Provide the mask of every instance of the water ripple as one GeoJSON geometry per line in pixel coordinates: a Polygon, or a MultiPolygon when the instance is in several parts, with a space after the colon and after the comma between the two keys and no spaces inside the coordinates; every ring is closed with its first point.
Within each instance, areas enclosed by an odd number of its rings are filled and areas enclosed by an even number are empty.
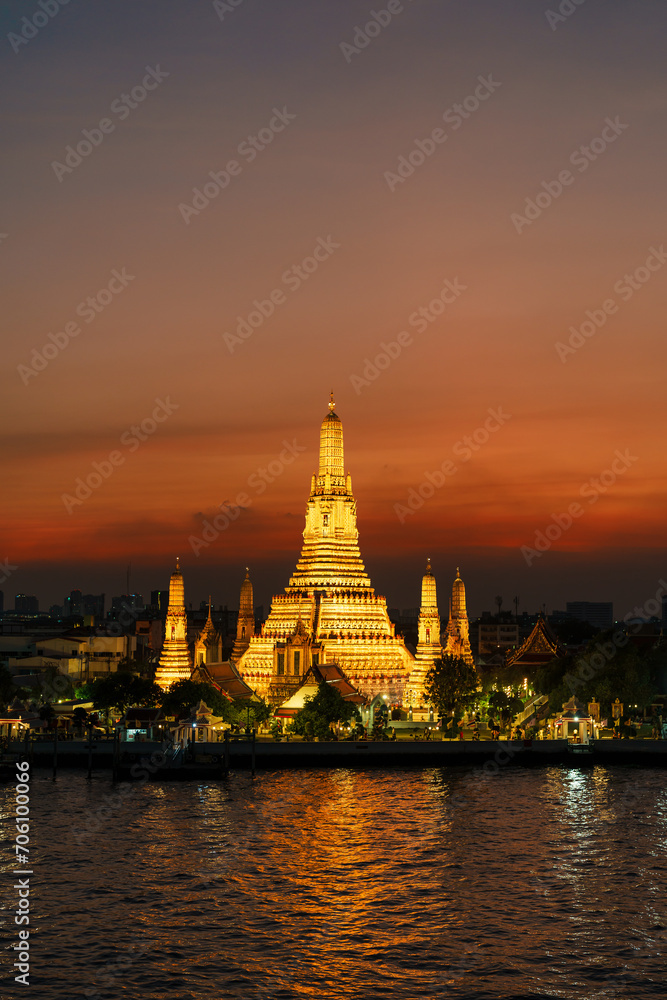
{"type": "Polygon", "coordinates": [[[233,774],[227,783],[166,783],[139,785],[119,809],[107,776],[86,783],[84,775],[62,772],[55,784],[37,771],[31,801],[34,866],[31,929],[33,994],[46,1000],[70,1000],[71,996],[152,1000],[348,998],[570,998],[636,1000],[661,995],[667,928],[665,908],[667,799],[660,772],[631,768],[576,770],[561,766],[534,770],[511,768],[490,776],[473,769],[267,772],[252,781],[246,773],[233,774]],[[85,825],[106,802],[104,823],[85,825]]]}

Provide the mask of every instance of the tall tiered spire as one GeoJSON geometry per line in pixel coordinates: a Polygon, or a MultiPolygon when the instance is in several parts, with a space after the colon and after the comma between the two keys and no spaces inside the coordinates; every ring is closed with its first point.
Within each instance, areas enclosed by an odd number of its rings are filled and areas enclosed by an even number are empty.
{"type": "Polygon", "coordinates": [[[328,405],[329,409],[321,424],[318,474],[312,476],[310,496],[307,503],[305,528],[303,534],[304,542],[300,558],[288,589],[308,587],[322,588],[360,586],[370,588],[370,579],[366,573],[359,549],[356,522],[356,503],[352,492],[351,477],[344,472],[343,425],[334,408],[335,404],[332,391],[328,405]]]}
{"type": "Polygon", "coordinates": [[[450,603],[450,614],[446,632],[447,638],[445,652],[453,656],[461,658],[471,665],[474,663],[469,640],[469,625],[466,607],[465,585],[460,576],[459,567],[457,567],[455,580],[453,582],[450,603]]]}
{"type": "Polygon", "coordinates": [[[344,468],[343,434],[342,423],[335,411],[335,402],[331,391],[330,400],[328,405],[329,411],[321,424],[320,439],[319,470],[317,480],[317,493],[323,493],[338,492],[346,487],[344,468]]]}
{"type": "Polygon", "coordinates": [[[274,597],[270,613],[259,636],[254,636],[239,661],[239,670],[244,679],[261,695],[269,694],[287,674],[289,658],[298,654],[300,667],[305,672],[317,655],[319,662],[336,662],[360,691],[371,696],[381,692],[394,702],[401,701],[413,660],[402,640],[397,637],[388,615],[385,599],[375,594],[360,554],[358,539],[356,505],[349,474],[345,473],[342,422],[335,410],[333,391],[320,430],[319,465],[311,480],[310,494],[307,501],[302,550],[295,570],[284,593],[274,597]],[[293,648],[297,638],[302,643],[299,651],[293,648]]]}
{"type": "Polygon", "coordinates": [[[194,653],[195,665],[198,666],[203,663],[217,663],[221,661],[222,657],[222,639],[215,627],[212,620],[212,609],[211,598],[209,595],[207,620],[194,645],[194,653]]]}
{"type": "Polygon", "coordinates": [[[246,566],[246,574],[240,589],[239,613],[237,623],[237,633],[231,657],[234,662],[238,660],[248,647],[250,640],[255,633],[254,622],[254,602],[253,587],[249,575],[249,568],[246,566]]]}
{"type": "Polygon", "coordinates": [[[416,649],[415,663],[410,676],[407,700],[414,706],[425,705],[424,685],[426,676],[433,664],[442,654],[442,648],[440,642],[440,619],[437,606],[436,581],[432,571],[430,559],[428,559],[426,569],[422,579],[421,604],[418,622],[418,641],[416,649]]]}
{"type": "Polygon", "coordinates": [[[192,669],[192,664],[187,642],[187,618],[185,608],[184,582],[180,567],[179,557],[176,557],[176,570],[171,575],[169,591],[169,602],[165,625],[165,638],[155,678],[156,683],[164,689],[168,688],[175,680],[189,679],[192,669]]]}
{"type": "Polygon", "coordinates": [[[422,579],[422,587],[421,610],[429,609],[433,609],[437,612],[436,583],[432,571],[430,557],[427,561],[425,573],[422,579]]]}
{"type": "Polygon", "coordinates": [[[465,586],[460,576],[459,566],[456,570],[456,577],[453,583],[452,589],[451,608],[451,616],[456,619],[465,618],[467,621],[465,586]]]}

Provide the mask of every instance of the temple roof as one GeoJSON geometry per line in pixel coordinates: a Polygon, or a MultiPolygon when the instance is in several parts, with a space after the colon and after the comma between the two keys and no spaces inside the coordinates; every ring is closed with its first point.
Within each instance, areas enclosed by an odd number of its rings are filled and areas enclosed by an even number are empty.
{"type": "Polygon", "coordinates": [[[308,699],[315,696],[322,681],[334,685],[345,700],[358,705],[367,703],[367,699],[356,690],[346,677],[341,668],[334,664],[314,664],[305,675],[301,686],[274,714],[279,717],[291,718],[303,707],[308,699]]]}
{"type": "Polygon", "coordinates": [[[196,679],[196,674],[205,682],[210,684],[217,690],[231,701],[237,699],[256,699],[254,692],[240,677],[231,661],[226,661],[219,663],[203,663],[196,666],[192,673],[192,679],[196,679]]]}
{"type": "Polygon", "coordinates": [[[519,648],[508,654],[506,661],[507,666],[519,663],[533,664],[546,663],[560,655],[561,651],[558,641],[552,632],[544,618],[540,615],[531,633],[519,648]]]}

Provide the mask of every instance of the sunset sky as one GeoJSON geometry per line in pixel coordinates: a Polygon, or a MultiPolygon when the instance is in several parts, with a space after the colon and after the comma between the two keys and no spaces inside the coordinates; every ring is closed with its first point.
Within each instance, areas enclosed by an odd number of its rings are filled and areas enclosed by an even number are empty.
{"type": "Polygon", "coordinates": [[[10,609],[17,591],[38,595],[42,611],[72,590],[123,594],[128,563],[133,591],[166,587],[176,554],[181,557],[188,601],[236,604],[245,565],[250,566],[258,604],[285,586],[299,553],[305,506],[330,389],[344,426],[345,455],[358,505],[361,550],[376,589],[395,607],[416,606],[425,558],[431,556],[444,612],[447,589],[459,564],[473,614],[520,595],[520,610],[563,608],[567,600],[613,600],[618,617],[654,596],[666,566],[665,384],[666,172],[665,3],[661,0],[587,0],[556,21],[557,0],[419,0],[372,4],[356,0],[204,2],[71,0],[37,29],[28,21],[41,6],[13,0],[3,5],[4,201],[0,219],[5,333],[2,370],[3,542],[0,557],[16,568],[1,586],[10,609]],[[191,542],[224,504],[245,493],[252,502],[198,555],[191,542]],[[521,552],[575,503],[582,511],[543,554],[530,559],[521,552]],[[450,459],[456,469],[417,510],[401,515],[409,497],[450,459]],[[111,472],[80,504],[67,499],[96,468],[111,472]],[[256,300],[268,315],[241,336],[256,300]],[[270,465],[276,474],[260,493],[257,471],[270,465]],[[129,429],[144,422],[143,442],[129,429]]]}

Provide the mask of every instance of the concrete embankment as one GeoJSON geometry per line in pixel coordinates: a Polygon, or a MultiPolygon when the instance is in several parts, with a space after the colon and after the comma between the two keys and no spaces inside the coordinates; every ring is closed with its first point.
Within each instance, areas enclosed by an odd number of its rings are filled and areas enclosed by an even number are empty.
{"type": "MultiPolygon", "coordinates": [[[[228,747],[228,764],[230,768],[251,768],[263,769],[325,767],[425,767],[487,765],[488,771],[509,765],[538,766],[558,764],[589,766],[596,764],[637,764],[643,766],[667,766],[667,741],[639,740],[597,740],[588,747],[573,746],[565,740],[486,741],[474,742],[467,741],[317,742],[258,740],[254,743],[244,740],[230,740],[228,747]]],[[[196,743],[194,758],[172,760],[171,755],[163,753],[161,743],[147,742],[120,744],[117,764],[120,778],[131,776],[131,767],[150,761],[155,766],[148,768],[151,777],[217,777],[225,768],[225,743],[196,743]]],[[[57,745],[57,768],[87,768],[92,761],[92,770],[112,769],[113,760],[113,741],[94,742],[92,752],[84,741],[65,741],[57,745]]],[[[28,751],[35,766],[53,767],[54,743],[40,742],[30,747],[28,751]]],[[[13,749],[24,754],[25,746],[17,744],[13,749]]]]}

